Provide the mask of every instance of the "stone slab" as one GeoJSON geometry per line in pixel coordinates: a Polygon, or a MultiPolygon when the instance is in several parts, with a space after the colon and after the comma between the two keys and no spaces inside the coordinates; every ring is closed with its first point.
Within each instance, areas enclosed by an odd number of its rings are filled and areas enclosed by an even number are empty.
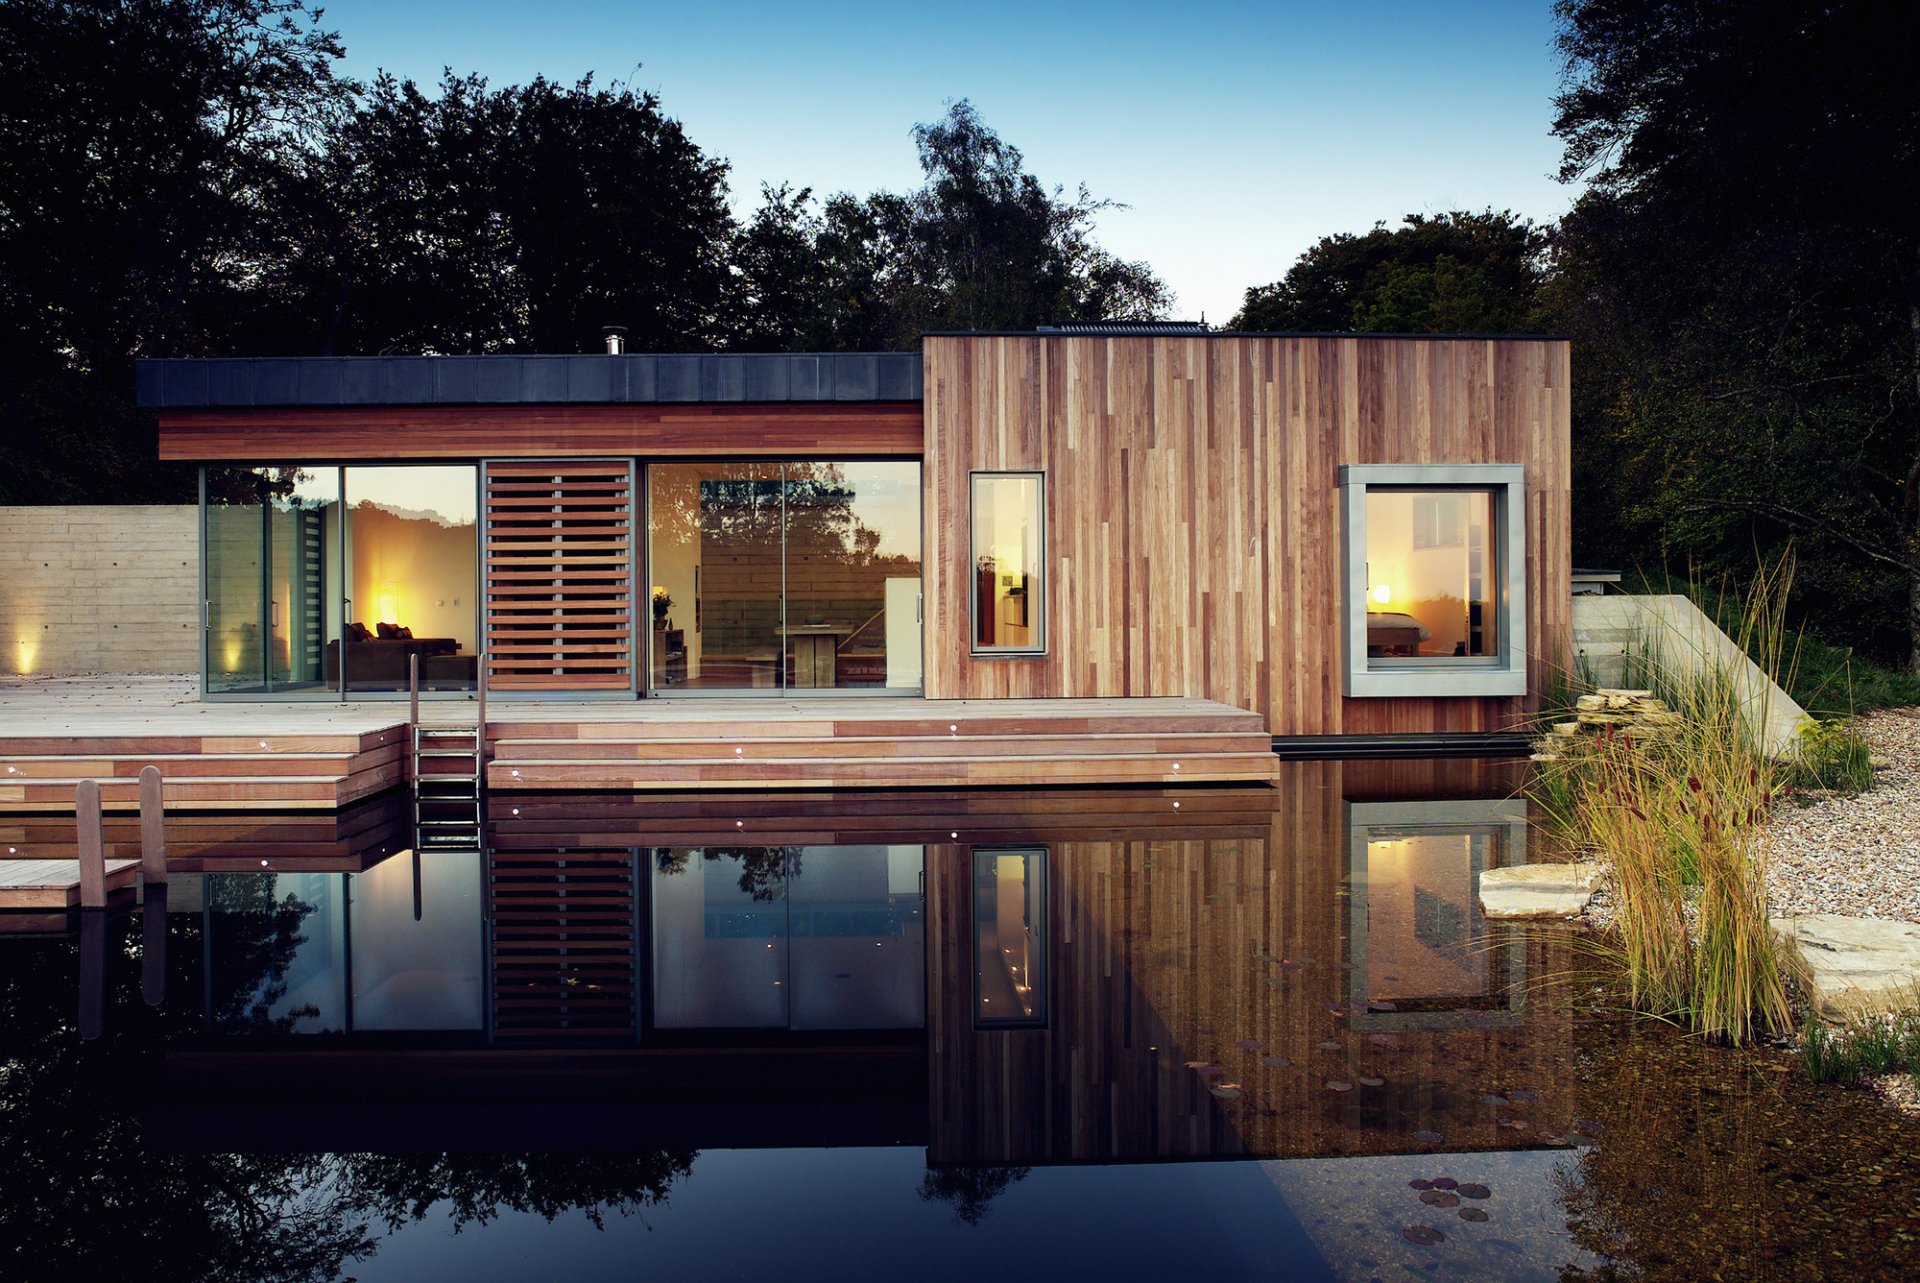
{"type": "Polygon", "coordinates": [[[1605,865],[1594,862],[1519,865],[1487,870],[1480,875],[1478,894],[1483,915],[1490,919],[1564,919],[1578,916],[1604,878],[1605,865]]]}
{"type": "Polygon", "coordinates": [[[1809,997],[1816,1013],[1825,1019],[1846,1022],[1870,1013],[1920,1010],[1920,924],[1890,919],[1876,919],[1835,915],[1810,915],[1773,919],[1772,926],[1807,965],[1809,997]]]}

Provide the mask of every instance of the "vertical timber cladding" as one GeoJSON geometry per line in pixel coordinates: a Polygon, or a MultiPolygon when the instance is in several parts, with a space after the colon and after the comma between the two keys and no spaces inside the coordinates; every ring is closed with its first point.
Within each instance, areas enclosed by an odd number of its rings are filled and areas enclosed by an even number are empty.
{"type": "Polygon", "coordinates": [[[489,687],[496,690],[627,691],[633,686],[635,511],[630,460],[513,461],[485,465],[486,649],[489,687]]]}
{"type": "Polygon", "coordinates": [[[1526,466],[1530,687],[1539,692],[1570,650],[1569,348],[1565,340],[1340,336],[978,336],[929,336],[925,342],[926,692],[930,698],[1200,696],[1263,713],[1274,735],[1509,730],[1526,699],[1345,699],[1343,692],[1343,596],[1338,469],[1344,463],[1522,463],[1526,466]],[[1049,651],[1043,658],[977,658],[968,653],[968,470],[1044,470],[1046,479],[1049,651]]]}

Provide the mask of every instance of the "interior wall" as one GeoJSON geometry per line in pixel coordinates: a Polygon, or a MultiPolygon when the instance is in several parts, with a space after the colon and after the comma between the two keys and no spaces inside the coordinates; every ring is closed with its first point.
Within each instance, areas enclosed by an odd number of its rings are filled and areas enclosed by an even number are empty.
{"type": "Polygon", "coordinates": [[[0,673],[49,676],[89,673],[196,673],[199,668],[197,509],[192,505],[0,506],[0,673]]]}
{"type": "Polygon", "coordinates": [[[477,552],[473,525],[446,525],[427,517],[402,516],[370,503],[358,503],[351,513],[352,617],[372,631],[380,621],[409,627],[416,638],[454,638],[468,654],[476,651],[477,552]],[[391,604],[392,618],[380,613],[391,604]],[[385,603],[389,585],[393,601],[385,603]]]}
{"type": "Polygon", "coordinates": [[[1569,345],[1563,340],[1378,339],[1366,337],[1146,337],[930,336],[926,342],[926,694],[938,698],[1190,695],[1263,712],[1276,735],[1508,729],[1529,705],[1526,699],[1346,699],[1343,694],[1344,567],[1341,554],[1339,466],[1362,463],[1524,463],[1526,471],[1529,684],[1537,693],[1569,655],[1569,345]],[[1036,658],[973,658],[969,652],[968,470],[1044,470],[1046,477],[1049,654],[1036,658]]]}

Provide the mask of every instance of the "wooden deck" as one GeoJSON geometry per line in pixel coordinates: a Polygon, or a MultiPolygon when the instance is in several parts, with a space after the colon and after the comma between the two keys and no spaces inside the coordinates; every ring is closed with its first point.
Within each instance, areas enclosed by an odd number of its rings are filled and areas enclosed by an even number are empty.
{"type": "MultiPolygon", "coordinates": [[[[1273,782],[1278,769],[1261,716],[1205,700],[1180,698],[948,700],[829,697],[568,703],[495,700],[490,706],[488,787],[493,791],[1045,787],[1083,785],[1273,782]]],[[[99,780],[105,810],[128,813],[137,807],[137,775],[146,764],[160,768],[168,813],[338,810],[409,782],[406,705],[396,702],[201,703],[188,679],[146,677],[0,681],[0,812],[70,812],[78,780],[99,780]]],[[[443,724],[472,720],[469,702],[424,704],[422,719],[443,724]]]]}
{"type": "Polygon", "coordinates": [[[178,678],[120,677],[0,681],[0,811],[72,811],[76,782],[87,777],[99,781],[104,811],[137,810],[139,771],[149,763],[160,768],[167,811],[335,809],[407,782],[404,705],[201,703],[190,681],[178,678]]]}
{"type": "MultiPolygon", "coordinates": [[[[79,906],[81,881],[79,859],[13,859],[0,859],[0,910],[64,910],[79,906]]],[[[139,860],[111,859],[105,863],[105,886],[109,894],[129,888],[134,884],[140,865],[139,860]]]]}
{"type": "Polygon", "coordinates": [[[1052,786],[1202,782],[1272,782],[1278,769],[1263,720],[1256,714],[1199,699],[952,700],[831,698],[681,700],[564,707],[519,705],[490,712],[488,789],[642,790],[1052,786]]]}

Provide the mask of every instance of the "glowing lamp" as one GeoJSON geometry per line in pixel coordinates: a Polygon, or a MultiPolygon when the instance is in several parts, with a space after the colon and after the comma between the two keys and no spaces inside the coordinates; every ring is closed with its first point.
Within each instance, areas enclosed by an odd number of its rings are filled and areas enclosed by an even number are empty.
{"type": "Polygon", "coordinates": [[[380,583],[376,599],[379,622],[399,623],[398,592],[397,584],[391,581],[380,583]]]}
{"type": "Polygon", "coordinates": [[[1388,605],[1391,600],[1391,586],[1385,583],[1381,583],[1373,586],[1369,593],[1373,602],[1379,605],[1388,605]]]}

